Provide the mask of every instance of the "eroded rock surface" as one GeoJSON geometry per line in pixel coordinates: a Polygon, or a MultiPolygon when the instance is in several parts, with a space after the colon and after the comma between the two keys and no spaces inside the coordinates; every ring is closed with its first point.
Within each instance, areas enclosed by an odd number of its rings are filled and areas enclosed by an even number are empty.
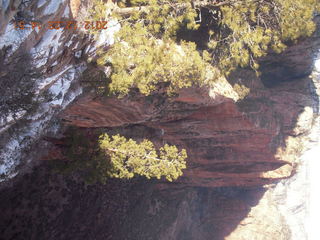
{"type": "Polygon", "coordinates": [[[143,131],[148,132],[149,127],[158,133],[154,136],[147,136],[159,145],[167,142],[188,150],[188,167],[185,171],[184,176],[177,182],[192,186],[210,187],[233,186],[257,186],[271,183],[277,180],[290,177],[294,172],[299,155],[303,148],[303,138],[308,132],[312,126],[314,111],[314,100],[310,89],[314,88],[312,80],[307,75],[297,81],[280,83],[270,88],[266,88],[258,78],[252,72],[246,70],[237,72],[229,82],[240,82],[250,89],[250,93],[245,99],[235,102],[236,93],[231,91],[222,93],[217,89],[189,89],[181,91],[177,97],[169,99],[163,94],[159,93],[148,97],[137,95],[123,99],[111,98],[99,98],[88,95],[82,97],[60,115],[67,123],[75,126],[88,128],[92,127],[126,129],[120,131],[125,135],[138,138],[144,138],[143,131]],[[131,124],[138,125],[142,128],[140,135],[130,135],[131,127],[125,127],[131,124]]]}

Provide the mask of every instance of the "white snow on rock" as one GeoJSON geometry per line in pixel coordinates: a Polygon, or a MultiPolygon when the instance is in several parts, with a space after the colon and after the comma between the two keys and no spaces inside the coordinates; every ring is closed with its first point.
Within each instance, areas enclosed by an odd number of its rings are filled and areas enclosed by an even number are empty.
{"type": "Polygon", "coordinates": [[[5,118],[0,118],[0,134],[1,132],[1,127],[8,124],[12,123],[22,118],[26,113],[26,111],[25,110],[21,110],[21,111],[13,113],[9,113],[5,118]]]}
{"type": "Polygon", "coordinates": [[[98,47],[104,45],[110,45],[114,44],[114,34],[118,32],[119,31],[121,27],[120,23],[116,20],[109,20],[107,24],[107,29],[101,30],[100,35],[99,33],[98,39],[96,43],[96,47],[98,47]]]}
{"type": "MultiPolygon", "coordinates": [[[[25,114],[20,116],[25,120],[23,128],[19,129],[16,134],[9,137],[0,151],[0,182],[7,180],[15,176],[19,171],[18,166],[26,166],[33,159],[26,159],[25,150],[33,146],[42,135],[50,128],[52,124],[51,120],[63,109],[82,93],[82,88],[73,82],[78,78],[80,73],[86,68],[86,63],[81,65],[59,66],[62,68],[59,73],[52,76],[45,75],[43,77],[36,80],[37,85],[36,96],[41,96],[43,91],[47,91],[51,94],[52,98],[49,102],[42,102],[32,115],[25,114]]],[[[55,30],[47,30],[38,44],[30,50],[33,60],[32,64],[38,69],[47,63],[49,59],[59,55],[65,46],[69,47],[75,45],[70,51],[75,51],[76,57],[80,57],[80,54],[91,52],[94,54],[97,46],[106,45],[112,45],[114,42],[114,35],[121,27],[117,21],[113,20],[108,22],[108,28],[105,30],[101,30],[97,44],[92,44],[87,47],[85,51],[80,52],[77,48],[79,45],[78,37],[72,36],[70,41],[66,43],[66,41],[63,29],[55,30]]],[[[32,31],[33,30],[18,30],[14,29],[14,25],[10,24],[3,35],[0,39],[0,49],[4,46],[14,43],[13,50],[17,50],[32,31]]],[[[47,15],[56,13],[61,5],[66,0],[39,0],[37,6],[44,8],[43,13],[47,15]]],[[[71,13],[67,5],[63,16],[66,17],[71,13]]],[[[2,129],[0,125],[0,130],[7,129],[12,126],[7,124],[2,129]]],[[[60,65],[56,61],[53,65],[60,65]]],[[[10,116],[8,116],[11,122],[10,116]]]]}
{"type": "Polygon", "coordinates": [[[12,47],[11,52],[15,52],[20,46],[23,41],[27,38],[32,31],[32,29],[26,29],[28,28],[23,29],[15,28],[15,24],[13,23],[11,23],[7,26],[6,31],[0,38],[0,48],[1,50],[4,46],[8,46],[11,45],[12,47]]]}
{"type": "Polygon", "coordinates": [[[58,61],[56,61],[50,66],[53,67],[55,66],[58,65],[58,61]]]}
{"type": "MultiPolygon", "coordinates": [[[[0,164],[0,175],[9,175],[6,177],[14,177],[16,174],[12,172],[12,170],[16,165],[15,159],[10,157],[8,158],[4,158],[7,156],[14,155],[14,154],[19,148],[19,143],[16,139],[12,139],[7,145],[5,149],[4,148],[2,153],[0,150],[0,156],[7,160],[0,164]]],[[[1,179],[0,177],[0,181],[1,183],[1,179]]]]}
{"type": "Polygon", "coordinates": [[[35,47],[31,49],[31,53],[34,59],[34,60],[33,64],[38,68],[44,65],[47,61],[51,55],[55,55],[59,49],[60,45],[61,36],[63,36],[63,29],[58,29],[60,30],[48,30],[44,35],[40,43],[35,47]]]}
{"type": "MultiPolygon", "coordinates": [[[[16,168],[20,163],[22,155],[24,150],[41,137],[42,134],[46,131],[53,116],[63,109],[79,95],[82,93],[82,89],[78,87],[74,89],[70,89],[72,82],[77,78],[79,73],[83,71],[85,67],[84,65],[77,66],[66,66],[64,70],[58,74],[49,78],[43,78],[38,86],[40,88],[48,87],[49,92],[53,94],[53,101],[41,103],[41,105],[33,115],[25,119],[30,121],[24,128],[25,130],[18,133],[10,139],[8,139],[8,143],[0,151],[0,175],[6,175],[0,178],[0,182],[13,177],[17,174],[16,168]]],[[[40,92],[41,88],[37,90],[40,92]]]]}
{"type": "Polygon", "coordinates": [[[320,58],[316,60],[314,66],[315,64],[315,71],[319,72],[320,74],[320,58]]]}
{"type": "Polygon", "coordinates": [[[56,13],[60,6],[60,4],[64,2],[64,0],[51,0],[49,5],[45,8],[44,15],[50,15],[56,13]]]}
{"type": "Polygon", "coordinates": [[[65,66],[60,72],[52,76],[40,79],[40,80],[37,85],[37,89],[36,94],[38,94],[42,91],[47,88],[51,85],[55,83],[59,78],[63,77],[63,74],[71,68],[73,67],[71,66],[65,66]]]}
{"type": "Polygon", "coordinates": [[[70,15],[70,10],[68,6],[67,6],[64,12],[62,17],[64,17],[68,18],[70,15]]]}
{"type": "Polygon", "coordinates": [[[39,8],[40,8],[48,1],[46,0],[39,0],[37,6],[39,8]]]}
{"type": "Polygon", "coordinates": [[[65,46],[70,47],[70,46],[72,43],[72,41],[73,43],[72,38],[69,42],[65,43],[65,46]]]}
{"type": "MultiPolygon", "coordinates": [[[[18,112],[13,114],[14,113],[10,113],[6,116],[5,117],[4,121],[8,123],[10,122],[15,120],[13,119],[18,119],[22,117],[26,112],[27,111],[22,111],[18,112]]],[[[0,127],[2,124],[3,126],[3,122],[1,122],[3,119],[2,117],[0,120],[0,127]]]]}
{"type": "Polygon", "coordinates": [[[49,104],[56,105],[62,105],[64,99],[64,95],[68,92],[68,90],[70,87],[71,83],[70,79],[74,79],[75,73],[75,69],[70,69],[70,71],[68,71],[67,77],[63,77],[61,78],[52,85],[49,90],[54,96],[54,100],[49,104]]]}
{"type": "Polygon", "coordinates": [[[80,43],[78,41],[76,44],[72,49],[72,50],[76,50],[78,47],[80,43]]]}

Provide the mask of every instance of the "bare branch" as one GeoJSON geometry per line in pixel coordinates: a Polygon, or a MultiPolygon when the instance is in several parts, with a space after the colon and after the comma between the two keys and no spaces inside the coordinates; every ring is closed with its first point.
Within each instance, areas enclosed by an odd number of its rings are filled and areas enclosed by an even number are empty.
{"type": "MultiPolygon", "coordinates": [[[[206,1],[197,1],[193,2],[193,6],[196,7],[218,7],[231,4],[239,1],[234,1],[230,0],[222,1],[213,0],[213,1],[208,0],[206,1]]],[[[120,8],[114,9],[114,12],[121,15],[130,15],[134,12],[139,11],[148,12],[149,10],[149,6],[139,6],[141,7],[136,7],[120,8]]],[[[174,5],[175,7],[180,8],[187,7],[188,5],[188,3],[178,3],[174,5]]]]}

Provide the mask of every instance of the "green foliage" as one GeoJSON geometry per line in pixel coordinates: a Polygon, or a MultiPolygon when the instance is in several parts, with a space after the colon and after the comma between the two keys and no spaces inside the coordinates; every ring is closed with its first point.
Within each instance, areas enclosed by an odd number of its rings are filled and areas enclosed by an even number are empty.
{"type": "Polygon", "coordinates": [[[110,158],[111,168],[108,170],[107,175],[117,178],[132,178],[137,175],[144,176],[148,178],[155,178],[159,179],[163,176],[169,181],[175,180],[182,175],[182,169],[186,169],[186,164],[185,160],[187,157],[186,151],[184,149],[179,152],[176,146],[170,146],[166,144],[157,152],[152,142],[145,139],[139,143],[131,139],[128,140],[120,135],[116,135],[111,138],[107,134],[103,134],[100,139],[100,147],[110,158]]]}
{"type": "Polygon", "coordinates": [[[47,101],[52,96],[46,91],[36,94],[37,87],[36,82],[37,78],[41,77],[42,73],[39,69],[35,69],[31,64],[32,60],[30,54],[23,52],[19,52],[9,57],[6,56],[9,48],[8,46],[0,50],[0,99],[0,121],[7,118],[4,116],[12,116],[14,120],[21,114],[29,114],[35,111],[42,101],[47,101]]]}
{"type": "MultiPolygon", "coordinates": [[[[313,19],[313,14],[320,9],[319,0],[263,0],[259,1],[253,0],[213,2],[182,0],[152,0],[148,1],[142,0],[120,1],[120,6],[125,7],[143,6],[143,10],[134,10],[122,15],[116,11],[113,17],[118,19],[122,24],[122,28],[116,37],[117,41],[107,53],[99,52],[100,57],[98,64],[111,64],[113,69],[111,79],[110,91],[122,96],[128,93],[131,88],[138,88],[140,92],[147,95],[157,89],[157,83],[166,82],[170,84],[168,92],[172,93],[183,87],[209,85],[215,80],[227,75],[236,68],[249,66],[258,73],[259,66],[258,59],[267,55],[270,51],[281,52],[286,48],[286,43],[304,37],[310,36],[316,28],[313,19]],[[206,27],[209,37],[207,43],[207,49],[196,49],[195,43],[177,42],[177,33],[182,30],[196,31],[199,27],[195,20],[199,17],[196,10],[199,5],[209,9],[213,13],[206,27]]],[[[97,18],[101,17],[102,12],[96,11],[97,18]]]]}
{"type": "Polygon", "coordinates": [[[167,92],[172,93],[180,88],[189,87],[193,85],[200,85],[208,84],[209,82],[217,72],[205,59],[205,55],[201,56],[197,50],[194,43],[183,42],[179,45],[175,44],[172,40],[159,40],[153,37],[142,24],[138,23],[132,26],[128,24],[124,24],[121,31],[117,36],[119,40],[114,45],[111,49],[98,60],[98,64],[112,64],[113,72],[111,79],[111,83],[109,86],[111,92],[120,94],[122,96],[128,93],[130,88],[137,87],[143,94],[148,95],[155,90],[158,82],[167,82],[170,84],[167,92]]]}
{"type": "Polygon", "coordinates": [[[277,0],[275,4],[278,4],[280,13],[279,16],[280,21],[279,22],[279,26],[281,34],[281,38],[284,40],[295,40],[301,37],[306,36],[310,36],[314,32],[315,28],[315,23],[311,20],[313,20],[314,12],[320,10],[320,4],[319,0],[297,0],[291,1],[277,0]]]}
{"type": "Polygon", "coordinates": [[[108,84],[105,84],[110,81],[108,77],[106,76],[105,72],[100,69],[96,66],[96,64],[89,63],[88,65],[87,63],[87,68],[82,74],[80,80],[80,82],[84,90],[88,89],[89,90],[94,89],[97,94],[100,95],[108,94],[109,89],[108,88],[108,84]]]}
{"type": "Polygon", "coordinates": [[[100,0],[94,0],[93,8],[91,9],[90,10],[89,8],[90,18],[86,19],[89,21],[101,21],[106,20],[105,14],[107,9],[107,5],[102,1],[100,0]]]}
{"type": "Polygon", "coordinates": [[[91,184],[99,182],[105,184],[109,178],[120,178],[129,179],[138,176],[143,176],[149,179],[165,177],[169,181],[175,180],[184,173],[181,171],[186,168],[186,162],[187,154],[185,149],[179,151],[176,146],[170,146],[166,144],[157,151],[151,141],[145,139],[139,143],[133,140],[117,135],[110,137],[106,134],[101,135],[99,141],[97,141],[96,135],[91,135],[77,129],[69,129],[67,133],[69,137],[65,141],[65,145],[68,146],[63,153],[67,160],[59,160],[54,162],[53,167],[58,173],[69,174],[75,172],[84,179],[87,184],[91,184]]]}
{"type": "Polygon", "coordinates": [[[245,86],[246,85],[239,84],[235,84],[233,87],[234,91],[238,94],[239,98],[240,99],[244,99],[248,94],[249,96],[250,90],[251,89],[245,86]]]}
{"type": "Polygon", "coordinates": [[[142,23],[148,32],[155,37],[164,39],[173,38],[176,36],[177,31],[181,28],[196,29],[200,26],[195,23],[194,19],[197,15],[196,9],[192,9],[191,0],[180,0],[162,1],[155,0],[145,1],[138,0],[132,1],[134,5],[139,5],[144,2],[148,2],[148,12],[138,11],[134,12],[130,17],[129,22],[134,23],[138,21],[142,23]],[[181,8],[173,7],[177,4],[181,4],[182,3],[186,4],[181,8]]]}
{"type": "MultiPolygon", "coordinates": [[[[121,31],[115,36],[118,40],[107,53],[101,52],[97,63],[101,65],[108,64],[112,65],[112,70],[111,83],[109,87],[111,93],[115,93],[121,96],[127,95],[131,88],[138,88],[142,94],[148,95],[156,89],[158,83],[163,82],[169,83],[168,93],[172,94],[178,89],[195,85],[201,86],[209,83],[217,72],[205,59],[208,53],[199,54],[194,43],[181,42],[180,44],[176,44],[174,40],[177,32],[179,28],[195,29],[199,26],[192,20],[196,17],[196,11],[191,8],[191,1],[157,1],[153,0],[148,2],[148,12],[139,11],[135,12],[127,19],[118,17],[124,20],[121,31]],[[188,3],[181,9],[177,9],[172,6],[174,3],[188,3]]],[[[140,5],[147,1],[131,1],[131,5],[140,5]]]]}
{"type": "Polygon", "coordinates": [[[259,67],[257,59],[268,54],[270,48],[278,53],[282,52],[286,47],[285,42],[295,40],[301,37],[310,36],[315,29],[315,25],[313,21],[313,14],[316,7],[320,7],[318,0],[284,0],[262,1],[239,1],[229,5],[224,6],[220,8],[221,14],[220,22],[222,27],[219,30],[219,34],[213,36],[209,45],[214,46],[211,48],[213,55],[218,59],[217,64],[223,73],[228,74],[238,66],[243,67],[250,65],[256,71],[259,67]]]}

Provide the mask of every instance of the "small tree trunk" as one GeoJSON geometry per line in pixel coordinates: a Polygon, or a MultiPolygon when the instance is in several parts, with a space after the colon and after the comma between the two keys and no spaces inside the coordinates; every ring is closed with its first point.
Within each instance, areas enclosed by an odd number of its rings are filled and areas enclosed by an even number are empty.
{"type": "MultiPolygon", "coordinates": [[[[196,7],[219,7],[225,5],[231,4],[239,1],[234,1],[230,0],[222,1],[214,0],[212,1],[209,0],[205,1],[197,1],[193,2],[193,6],[196,7]]],[[[115,9],[114,12],[119,14],[122,15],[130,15],[134,12],[139,11],[148,12],[149,10],[149,6],[139,6],[141,7],[137,7],[119,8],[115,9]]],[[[186,3],[179,3],[172,5],[180,9],[184,7],[186,7],[189,5],[186,3]]]]}

